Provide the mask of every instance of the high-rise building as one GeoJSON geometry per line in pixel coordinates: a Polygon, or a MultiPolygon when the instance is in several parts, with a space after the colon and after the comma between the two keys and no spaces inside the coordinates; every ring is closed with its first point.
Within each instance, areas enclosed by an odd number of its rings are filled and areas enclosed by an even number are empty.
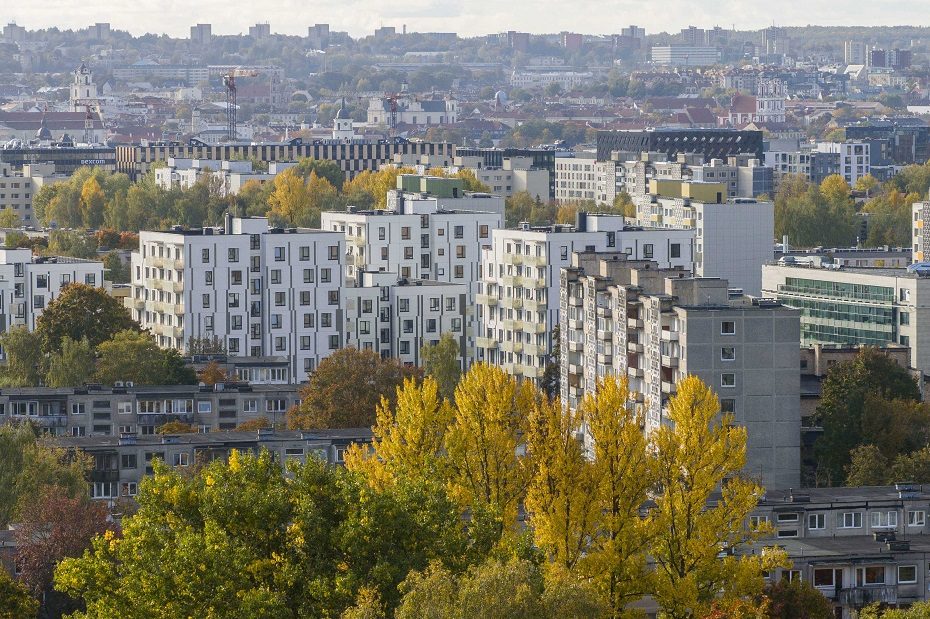
{"type": "Polygon", "coordinates": [[[653,128],[642,130],[597,131],[597,160],[610,160],[612,151],[622,151],[635,153],[650,152],[660,152],[673,159],[680,153],[695,153],[702,154],[707,162],[713,159],[726,160],[730,155],[751,154],[758,160],[763,160],[763,132],[758,130],[653,128]]]}
{"type": "Polygon", "coordinates": [[[846,41],[844,45],[844,60],[846,65],[866,65],[868,58],[868,48],[865,43],[857,41],[846,41]]]}
{"type": "Polygon", "coordinates": [[[249,27],[249,37],[259,40],[271,37],[270,23],[259,23],[249,27]]]}
{"type": "Polygon", "coordinates": [[[190,39],[192,43],[199,45],[206,45],[212,40],[212,24],[197,24],[190,27],[190,39]]]}
{"type": "Polygon", "coordinates": [[[342,309],[340,295],[344,279],[345,238],[342,233],[317,230],[269,228],[267,218],[234,218],[228,215],[223,227],[140,232],[139,250],[131,255],[132,294],[125,302],[141,325],[152,332],[160,346],[189,353],[191,341],[219,338],[231,356],[283,357],[289,360],[289,382],[300,382],[323,358],[342,346],[342,309]]]}
{"type": "Polygon", "coordinates": [[[667,406],[679,380],[690,375],[698,376],[719,395],[722,412],[733,414],[737,424],[746,427],[748,436],[746,473],[761,480],[767,488],[796,487],[800,480],[800,425],[799,312],[772,301],[753,299],[730,292],[727,280],[693,277],[684,269],[661,269],[655,261],[629,260],[624,253],[574,252],[570,266],[560,269],[560,371],[562,400],[575,407],[584,395],[594,393],[598,379],[606,375],[627,376],[635,399],[645,408],[647,432],[668,423],[667,406]]]}

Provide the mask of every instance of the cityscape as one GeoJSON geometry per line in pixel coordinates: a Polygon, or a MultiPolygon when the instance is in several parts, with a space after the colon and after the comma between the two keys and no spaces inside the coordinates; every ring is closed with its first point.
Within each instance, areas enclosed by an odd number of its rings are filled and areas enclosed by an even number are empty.
{"type": "Polygon", "coordinates": [[[127,21],[124,6],[53,16],[46,7],[7,13],[0,35],[0,618],[160,618],[483,619],[568,617],[582,619],[916,619],[930,616],[930,405],[922,399],[930,380],[930,26],[877,24],[915,21],[906,8],[856,23],[863,7],[851,6],[846,25],[785,25],[829,15],[816,1],[809,16],[758,7],[734,14],[640,18],[565,16],[574,31],[544,32],[538,15],[478,18],[441,3],[391,8],[325,7],[317,24],[301,10],[247,9],[264,20],[247,26],[242,12],[174,11],[163,25],[127,21]]]}

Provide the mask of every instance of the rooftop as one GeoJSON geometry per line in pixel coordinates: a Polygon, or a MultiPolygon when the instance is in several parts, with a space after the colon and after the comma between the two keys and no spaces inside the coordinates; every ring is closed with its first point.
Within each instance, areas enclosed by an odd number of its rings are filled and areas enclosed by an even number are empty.
{"type": "MultiPolygon", "coordinates": [[[[222,446],[239,443],[250,444],[259,441],[332,441],[339,442],[370,441],[372,437],[371,428],[349,428],[306,431],[278,431],[274,430],[250,431],[235,431],[162,435],[132,435],[129,439],[133,444],[143,446],[152,446],[170,444],[190,445],[207,447],[214,446],[222,446]]],[[[127,443],[127,438],[118,436],[88,436],[83,437],[56,437],[55,441],[63,447],[70,447],[84,449],[114,447],[127,443]]]]}

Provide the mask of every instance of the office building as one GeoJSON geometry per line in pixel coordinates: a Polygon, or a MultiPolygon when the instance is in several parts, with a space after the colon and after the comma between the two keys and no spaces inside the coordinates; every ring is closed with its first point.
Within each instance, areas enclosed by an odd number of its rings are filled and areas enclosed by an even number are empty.
{"type": "Polygon", "coordinates": [[[258,40],[269,38],[271,35],[270,24],[266,23],[260,23],[249,27],[248,33],[248,37],[258,40]]]}
{"type": "Polygon", "coordinates": [[[856,142],[868,142],[870,146],[870,160],[873,168],[879,165],[890,166],[901,166],[915,164],[921,165],[930,159],[930,126],[920,117],[892,117],[868,119],[849,124],[844,127],[846,139],[856,142]]]}
{"type": "Polygon", "coordinates": [[[719,395],[722,411],[734,414],[735,422],[746,427],[748,436],[746,473],[761,480],[767,488],[797,487],[800,480],[800,388],[798,335],[799,325],[798,312],[778,303],[730,293],[726,279],[693,277],[684,269],[660,269],[657,262],[630,260],[621,252],[573,252],[571,265],[560,270],[560,370],[562,399],[570,406],[576,406],[586,394],[593,394],[598,379],[606,375],[628,376],[634,396],[645,408],[647,432],[668,422],[667,407],[679,381],[690,374],[699,377],[719,395]]]}
{"type": "Polygon", "coordinates": [[[727,160],[730,156],[750,154],[760,161],[763,159],[763,131],[751,130],[721,129],[681,129],[656,128],[643,130],[597,131],[597,160],[610,160],[612,151],[622,151],[635,153],[650,152],[663,153],[673,160],[679,153],[697,153],[703,155],[706,161],[714,159],[727,160]]]}
{"type": "Polygon", "coordinates": [[[762,267],[763,295],[801,310],[801,344],[805,346],[817,344],[863,345],[881,347],[892,345],[910,346],[911,366],[927,373],[930,368],[930,346],[918,332],[918,325],[927,324],[930,293],[930,279],[919,270],[884,268],[864,268],[785,264],[769,264],[762,267]]]}
{"type": "Polygon", "coordinates": [[[571,253],[577,251],[613,251],[626,253],[631,259],[652,259],[662,266],[691,268],[695,257],[693,230],[647,229],[628,226],[621,216],[579,213],[576,226],[562,225],[535,227],[525,225],[513,230],[499,229],[494,231],[490,244],[482,250],[481,273],[477,303],[479,334],[477,341],[477,359],[503,367],[510,374],[537,382],[542,378],[552,347],[552,331],[559,322],[559,269],[569,265],[571,253]]]}
{"type": "MultiPolygon", "coordinates": [[[[456,160],[468,161],[468,167],[478,167],[490,169],[504,169],[507,159],[511,160],[511,169],[521,168],[548,172],[549,194],[541,196],[543,202],[555,198],[555,150],[543,148],[496,148],[462,147],[455,146],[453,155],[456,160]],[[514,162],[519,159],[519,164],[514,162]]],[[[528,179],[526,183],[528,192],[532,188],[538,192],[538,178],[528,179]]]]}
{"type": "Polygon", "coordinates": [[[870,146],[869,142],[848,140],[844,142],[822,142],[817,144],[815,149],[819,152],[839,154],[839,173],[852,187],[858,179],[871,173],[871,163],[870,146]]]}
{"type": "Polygon", "coordinates": [[[362,350],[373,350],[385,358],[393,358],[406,365],[422,367],[423,361],[421,353],[424,346],[438,343],[441,335],[448,334],[454,337],[459,347],[459,365],[465,370],[470,364],[473,350],[466,338],[465,328],[470,312],[468,284],[397,278],[397,273],[363,271],[358,273],[359,286],[343,288],[345,315],[346,345],[362,350]]]}
{"type": "Polygon", "coordinates": [[[695,45],[654,45],[651,49],[651,62],[656,65],[674,67],[703,67],[717,64],[720,59],[720,52],[716,47],[695,45]]]}
{"type": "Polygon", "coordinates": [[[190,27],[190,39],[193,44],[200,45],[206,45],[212,40],[212,24],[197,24],[190,27]]]}
{"type": "Polygon", "coordinates": [[[517,193],[525,192],[534,197],[547,202],[551,186],[550,173],[548,169],[537,167],[532,158],[524,156],[503,157],[499,166],[486,166],[484,157],[472,155],[454,157],[453,164],[449,168],[452,173],[465,168],[474,173],[477,180],[489,188],[492,193],[505,197],[509,197],[517,193]]]}
{"type": "Polygon", "coordinates": [[[868,47],[865,43],[856,41],[846,41],[844,44],[844,60],[846,65],[866,65],[868,57],[868,47]]]}
{"type": "Polygon", "coordinates": [[[313,49],[324,50],[329,46],[330,40],[330,31],[329,24],[316,24],[313,26],[308,27],[308,44],[313,49]]]}
{"type": "Polygon", "coordinates": [[[340,295],[344,279],[345,238],[342,233],[314,230],[269,228],[267,218],[234,218],[228,215],[224,227],[141,232],[139,250],[131,254],[132,295],[125,303],[142,327],[151,331],[160,346],[187,352],[191,339],[220,338],[230,355],[286,357],[289,361],[288,382],[299,382],[331,352],[342,347],[342,311],[340,295]]]}

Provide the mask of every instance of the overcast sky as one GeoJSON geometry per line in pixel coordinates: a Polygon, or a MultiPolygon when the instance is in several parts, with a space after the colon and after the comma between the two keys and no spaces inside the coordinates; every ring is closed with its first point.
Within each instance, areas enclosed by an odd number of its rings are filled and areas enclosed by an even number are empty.
{"type": "Polygon", "coordinates": [[[112,27],[138,34],[149,32],[187,37],[190,25],[199,22],[212,23],[214,35],[244,33],[255,22],[269,22],[273,32],[305,35],[307,24],[329,23],[332,30],[345,30],[354,36],[362,36],[383,25],[417,31],[453,31],[466,36],[510,30],[530,31],[535,33],[569,31],[596,34],[617,33],[623,25],[635,24],[647,28],[647,32],[674,31],[687,26],[756,29],[770,25],[920,25],[930,22],[924,0],[851,0],[841,3],[830,0],[785,1],[759,0],[662,0],[654,3],[641,0],[418,0],[337,0],[333,1],[273,0],[266,2],[235,0],[46,0],[33,2],[5,1],[1,19],[10,19],[30,29],[50,27],[78,29],[95,22],[110,22],[112,27]]]}

